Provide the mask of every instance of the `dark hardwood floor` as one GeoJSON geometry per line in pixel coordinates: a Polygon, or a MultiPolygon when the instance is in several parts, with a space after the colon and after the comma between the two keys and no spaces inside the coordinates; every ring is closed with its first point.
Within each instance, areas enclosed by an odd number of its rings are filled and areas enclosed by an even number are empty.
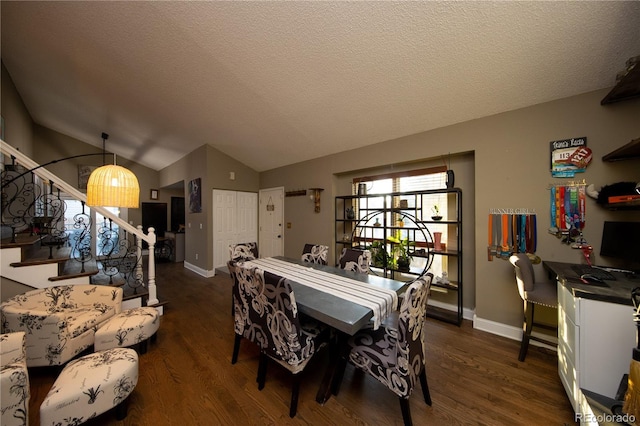
{"type": "MultiPolygon", "coordinates": [[[[182,262],[157,264],[157,283],[161,299],[167,301],[157,340],[140,359],[138,385],[130,397],[128,417],[118,422],[112,410],[85,423],[89,425],[134,425],[139,426],[186,425],[256,425],[277,424],[402,425],[402,419],[398,397],[375,380],[348,367],[339,394],[322,406],[315,402],[315,397],[327,360],[326,356],[315,358],[303,374],[298,412],[294,419],[288,418],[291,378],[275,364],[270,364],[265,388],[258,392],[256,378],[259,352],[249,343],[243,342],[237,364],[230,364],[234,334],[230,311],[231,286],[229,276],[222,274],[206,279],[183,268],[182,262]]],[[[519,343],[474,329],[468,320],[459,327],[428,318],[427,373],[433,404],[430,408],[425,404],[419,388],[415,389],[410,402],[414,424],[455,425],[574,425],[574,415],[557,373],[557,359],[554,352],[531,346],[525,363],[517,362],[519,343]]],[[[39,407],[54,381],[57,371],[49,368],[32,368],[31,373],[30,425],[39,425],[39,407]]]]}

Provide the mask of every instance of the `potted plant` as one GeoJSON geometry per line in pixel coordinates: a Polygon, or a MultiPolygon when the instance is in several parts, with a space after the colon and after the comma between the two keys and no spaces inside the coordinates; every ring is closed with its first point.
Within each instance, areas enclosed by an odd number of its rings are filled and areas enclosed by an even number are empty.
{"type": "Polygon", "coordinates": [[[398,232],[396,235],[394,236],[387,237],[388,241],[394,244],[393,249],[395,256],[395,265],[399,271],[405,272],[409,272],[410,265],[412,258],[409,254],[409,247],[416,244],[407,238],[401,238],[398,232]]]}
{"type": "Polygon", "coordinates": [[[442,220],[443,216],[440,213],[438,205],[437,204],[433,206],[432,211],[433,215],[431,216],[432,220],[437,221],[438,221],[442,220]]]}
{"type": "Polygon", "coordinates": [[[371,244],[372,259],[372,263],[374,267],[384,268],[387,264],[389,256],[386,250],[385,246],[382,241],[376,241],[371,244]]]}

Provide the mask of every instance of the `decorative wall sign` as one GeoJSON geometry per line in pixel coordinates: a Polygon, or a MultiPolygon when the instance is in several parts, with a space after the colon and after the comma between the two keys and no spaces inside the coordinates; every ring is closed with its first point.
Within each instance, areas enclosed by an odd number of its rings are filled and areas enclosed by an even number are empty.
{"type": "Polygon", "coordinates": [[[188,186],[189,192],[189,213],[199,213],[202,211],[201,202],[201,178],[197,178],[190,181],[188,186]]]}
{"type": "Polygon", "coordinates": [[[150,199],[153,200],[158,200],[159,196],[159,193],[157,189],[151,189],[150,192],[150,199]]]}
{"type": "Polygon", "coordinates": [[[592,159],[592,152],[587,146],[587,137],[580,137],[563,140],[554,141],[550,142],[551,160],[551,173],[553,177],[574,177],[576,172],[584,172],[586,168],[592,159]]]}

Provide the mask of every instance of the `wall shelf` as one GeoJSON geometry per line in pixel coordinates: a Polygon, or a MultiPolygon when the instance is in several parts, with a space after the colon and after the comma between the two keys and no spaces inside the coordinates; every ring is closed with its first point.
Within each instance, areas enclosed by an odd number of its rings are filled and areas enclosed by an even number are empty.
{"type": "Polygon", "coordinates": [[[602,161],[611,162],[624,160],[636,158],[640,158],[640,137],[631,141],[625,145],[607,154],[602,157],[602,161]]]}
{"type": "Polygon", "coordinates": [[[448,274],[449,283],[432,282],[432,287],[444,292],[456,292],[457,307],[456,312],[429,307],[427,315],[459,325],[462,320],[462,194],[459,188],[391,193],[386,194],[339,196],[335,198],[335,229],[336,259],[344,248],[349,247],[372,250],[371,273],[398,280],[409,281],[428,271],[440,276],[440,270],[431,270],[434,263],[448,274]],[[411,242],[409,253],[412,258],[409,270],[400,270],[397,266],[393,255],[396,244],[389,242],[388,237],[398,236],[411,242]],[[446,213],[441,221],[432,220],[431,206],[441,203],[446,213]],[[433,232],[443,232],[443,249],[435,251],[433,232]],[[381,245],[385,252],[376,247],[381,245]],[[397,222],[402,219],[402,226],[397,222]],[[376,253],[383,254],[376,257],[376,253]]]}

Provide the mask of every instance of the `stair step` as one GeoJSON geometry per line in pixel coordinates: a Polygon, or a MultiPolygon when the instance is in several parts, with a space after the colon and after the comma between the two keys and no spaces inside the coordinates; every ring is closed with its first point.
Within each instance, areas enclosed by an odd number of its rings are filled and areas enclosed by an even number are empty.
{"type": "Polygon", "coordinates": [[[7,238],[0,240],[0,247],[5,248],[27,247],[32,245],[38,242],[42,237],[38,235],[30,235],[27,233],[16,234],[16,241],[12,243],[12,238],[7,238]]]}
{"type": "Polygon", "coordinates": [[[87,277],[95,276],[99,271],[95,260],[89,260],[84,263],[84,272],[83,270],[82,263],[74,259],[67,258],[61,271],[58,276],[50,277],[49,280],[54,282],[72,278],[87,277]]]}
{"type": "Polygon", "coordinates": [[[56,263],[65,263],[70,259],[71,249],[70,247],[63,247],[59,248],[51,247],[41,247],[37,248],[34,246],[30,253],[28,258],[18,262],[11,263],[11,266],[16,267],[22,267],[34,265],[38,265],[56,263]]]}

